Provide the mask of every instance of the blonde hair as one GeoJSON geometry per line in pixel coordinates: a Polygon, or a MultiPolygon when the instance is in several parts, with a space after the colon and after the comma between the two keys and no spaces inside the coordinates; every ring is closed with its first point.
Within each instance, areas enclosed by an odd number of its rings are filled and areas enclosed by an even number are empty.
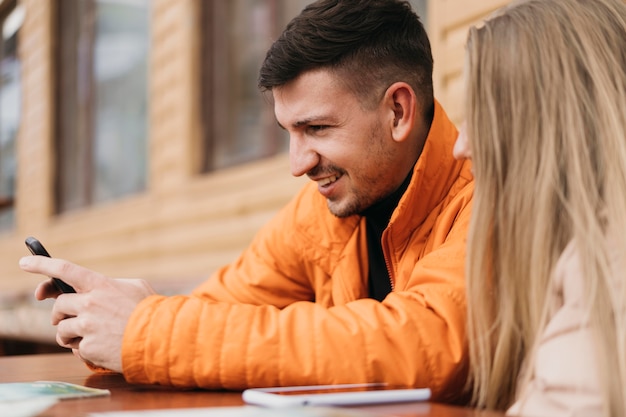
{"type": "Polygon", "coordinates": [[[569,242],[573,242],[579,255],[586,287],[586,303],[597,344],[598,360],[607,415],[626,415],[626,285],[615,285],[626,280],[626,271],[612,269],[609,250],[626,257],[626,4],[621,0],[526,0],[506,6],[481,27],[470,29],[467,47],[467,82],[466,113],[476,184],[468,248],[468,329],[471,363],[470,376],[475,406],[504,410],[513,403],[518,382],[530,378],[532,361],[538,338],[545,327],[550,308],[548,296],[555,264],[569,242]]]}

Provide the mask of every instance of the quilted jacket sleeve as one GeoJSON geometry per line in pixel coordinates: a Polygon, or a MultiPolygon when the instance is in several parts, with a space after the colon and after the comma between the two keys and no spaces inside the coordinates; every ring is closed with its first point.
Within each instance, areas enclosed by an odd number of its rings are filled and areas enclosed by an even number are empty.
{"type": "MultiPolygon", "coordinates": [[[[437,226],[435,247],[425,248],[428,254],[416,253],[399,266],[395,290],[381,303],[364,297],[363,271],[355,271],[356,265],[347,263],[345,250],[336,251],[336,258],[330,264],[306,251],[311,245],[277,220],[264,228],[238,261],[223,269],[189,296],[152,296],[140,304],[129,321],[123,344],[123,373],[129,382],[212,388],[240,389],[251,387],[387,381],[391,383],[432,388],[435,398],[442,398],[443,392],[459,394],[464,383],[465,355],[465,311],[463,275],[463,260],[465,252],[465,234],[469,221],[469,189],[464,197],[459,197],[448,222],[453,225],[437,226]],[[276,246],[271,244],[282,239],[286,244],[276,246]]],[[[365,244],[365,237],[358,234],[358,218],[346,231],[344,246],[354,248],[365,244]]],[[[332,253],[336,243],[324,242],[332,253]]],[[[358,261],[352,252],[348,258],[358,261]]]]}
{"type": "Polygon", "coordinates": [[[597,356],[594,345],[595,341],[589,322],[587,307],[584,301],[584,280],[576,253],[571,243],[564,252],[555,269],[555,289],[551,295],[557,307],[540,338],[534,361],[532,378],[526,386],[520,388],[519,400],[507,411],[508,415],[557,417],[562,416],[580,416],[591,417],[604,415],[598,368],[597,356]]]}

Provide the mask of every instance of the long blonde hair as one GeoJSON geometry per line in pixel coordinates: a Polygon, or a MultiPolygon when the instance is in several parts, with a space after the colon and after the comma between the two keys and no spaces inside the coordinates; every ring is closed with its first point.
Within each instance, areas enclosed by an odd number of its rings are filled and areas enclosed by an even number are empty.
{"type": "Polygon", "coordinates": [[[608,249],[626,257],[626,4],[621,0],[528,0],[515,2],[500,11],[480,28],[471,28],[467,45],[466,101],[467,129],[470,140],[476,185],[468,246],[468,327],[474,404],[480,407],[504,409],[513,403],[518,382],[531,374],[530,362],[549,313],[549,292],[555,264],[569,242],[573,242],[579,255],[586,287],[586,301],[597,345],[598,359],[607,415],[626,415],[626,271],[613,271],[608,249]]]}

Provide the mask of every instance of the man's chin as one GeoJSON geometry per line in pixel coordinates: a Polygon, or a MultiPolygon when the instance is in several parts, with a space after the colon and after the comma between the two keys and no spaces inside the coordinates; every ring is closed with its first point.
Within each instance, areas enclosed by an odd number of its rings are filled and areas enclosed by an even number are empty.
{"type": "Polygon", "coordinates": [[[352,204],[342,203],[335,201],[327,200],[327,205],[329,210],[335,217],[342,218],[346,218],[352,216],[361,212],[358,207],[352,204]]]}

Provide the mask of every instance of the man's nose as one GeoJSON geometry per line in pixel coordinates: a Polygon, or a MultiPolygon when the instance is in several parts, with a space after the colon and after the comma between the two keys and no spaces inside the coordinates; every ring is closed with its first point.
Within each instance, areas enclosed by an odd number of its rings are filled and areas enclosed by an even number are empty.
{"type": "Polygon", "coordinates": [[[318,153],[308,145],[306,140],[301,135],[295,134],[291,134],[290,137],[289,151],[290,155],[290,166],[292,175],[296,177],[304,175],[316,166],[319,162],[320,157],[318,153]]]}

